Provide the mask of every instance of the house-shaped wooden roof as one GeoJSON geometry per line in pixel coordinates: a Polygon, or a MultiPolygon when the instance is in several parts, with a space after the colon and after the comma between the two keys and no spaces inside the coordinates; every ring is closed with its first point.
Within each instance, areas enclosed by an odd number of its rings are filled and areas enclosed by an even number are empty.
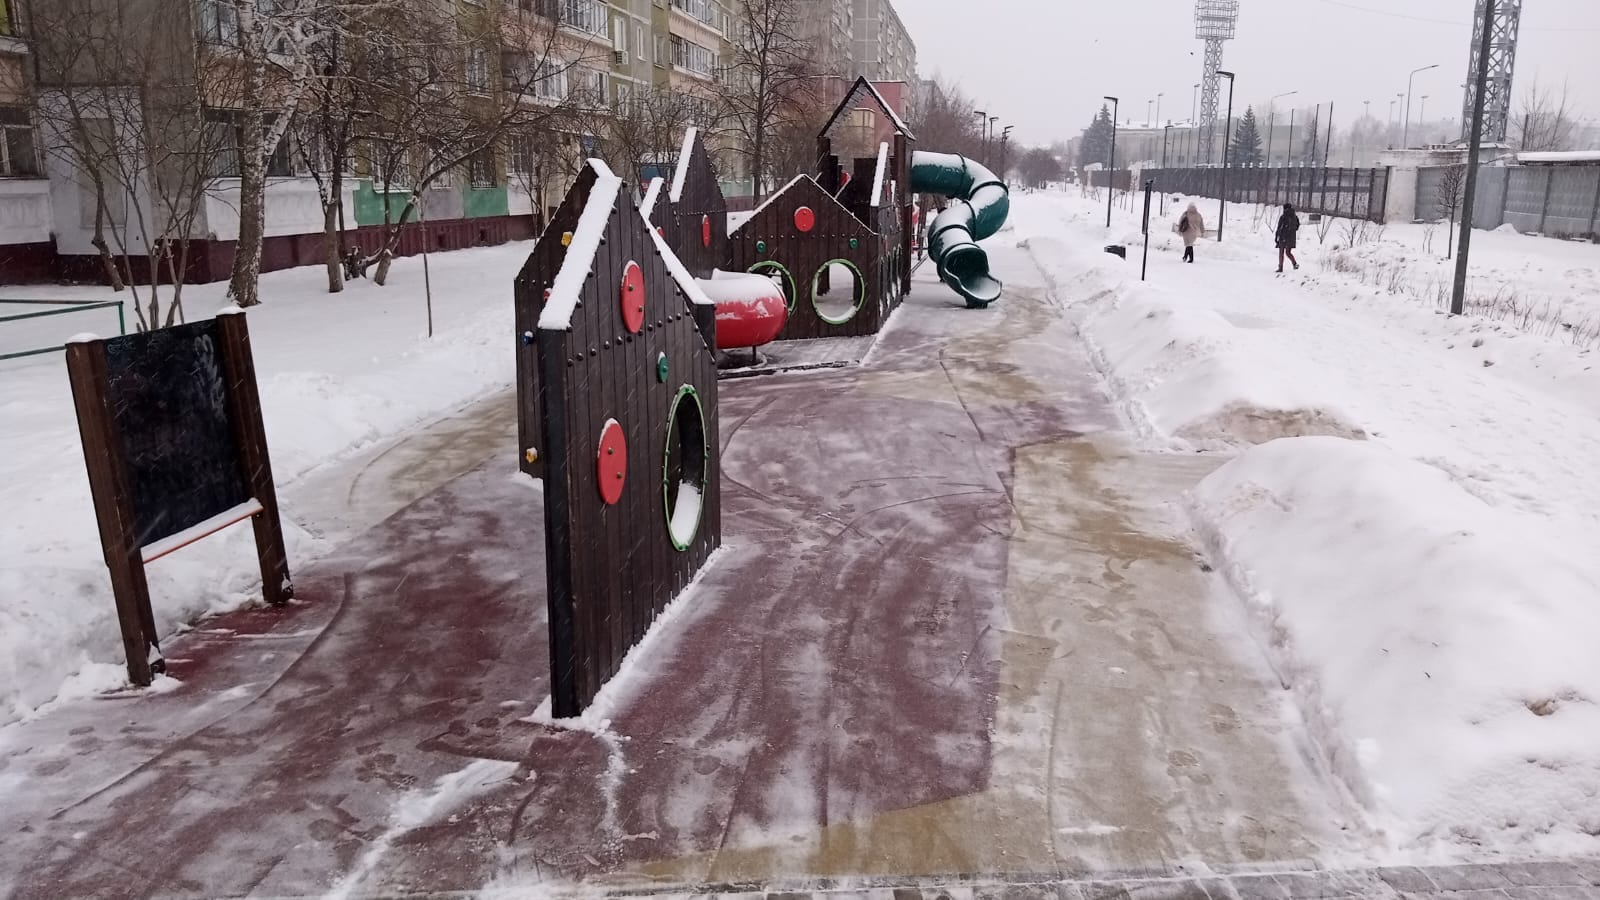
{"type": "Polygon", "coordinates": [[[915,141],[915,137],[898,113],[892,108],[877,89],[865,76],[858,78],[850,91],[843,99],[822,129],[820,135],[824,137],[832,138],[836,129],[846,125],[850,111],[861,108],[874,109],[882,114],[891,124],[893,131],[915,141]]]}

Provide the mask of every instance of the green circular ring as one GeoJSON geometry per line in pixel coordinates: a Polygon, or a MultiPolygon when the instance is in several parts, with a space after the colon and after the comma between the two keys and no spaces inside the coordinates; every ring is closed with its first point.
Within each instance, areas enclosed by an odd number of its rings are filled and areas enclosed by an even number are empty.
{"type": "Polygon", "coordinates": [[[706,484],[701,484],[702,502],[696,518],[694,528],[687,541],[680,542],[672,530],[672,510],[670,506],[670,480],[665,470],[671,453],[673,430],[676,420],[679,404],[686,395],[694,398],[696,411],[700,414],[702,433],[702,452],[706,467],[706,481],[709,482],[711,465],[704,412],[698,393],[693,386],[685,384],[680,387],[672,399],[667,423],[665,449],[663,460],[663,504],[667,534],[675,549],[680,552],[688,550],[698,535],[698,530],[704,511],[706,484]]]}
{"type": "Polygon", "coordinates": [[[859,312],[865,301],[866,289],[866,280],[860,269],[854,263],[844,259],[833,259],[823,262],[813,277],[812,294],[813,309],[824,322],[831,325],[843,325],[852,320],[859,312]],[[823,314],[817,304],[817,289],[821,274],[829,269],[835,263],[844,265],[855,274],[856,293],[855,302],[847,315],[836,319],[823,314]]]}
{"type": "Polygon", "coordinates": [[[776,270],[782,274],[789,289],[785,293],[786,308],[789,313],[793,312],[797,298],[797,286],[790,270],[775,260],[764,260],[756,263],[746,270],[750,274],[762,274],[763,270],[776,270]]]}

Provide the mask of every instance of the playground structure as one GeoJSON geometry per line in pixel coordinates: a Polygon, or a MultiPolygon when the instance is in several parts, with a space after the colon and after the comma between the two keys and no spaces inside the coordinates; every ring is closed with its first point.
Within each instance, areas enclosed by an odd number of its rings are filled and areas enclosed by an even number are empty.
{"type": "Polygon", "coordinates": [[[524,465],[541,464],[544,482],[552,710],[557,717],[575,716],[587,707],[665,606],[686,587],[721,539],[717,387],[712,304],[618,178],[598,160],[590,161],[549,225],[517,282],[518,320],[533,323],[518,342],[536,368],[536,379],[518,378],[522,403],[538,410],[537,444],[524,444],[524,465]]]}
{"type": "Polygon", "coordinates": [[[1004,224],[1009,201],[1004,183],[982,166],[958,156],[910,152],[911,133],[869,82],[861,78],[819,136],[820,173],[795,177],[729,235],[726,203],[699,132],[688,130],[670,182],[654,178],[639,201],[601,161],[591,160],[548,224],[515,283],[520,467],[544,481],[553,715],[571,717],[586,708],[661,612],[690,582],[721,540],[716,353],[731,347],[754,348],[778,339],[875,335],[910,290],[914,191],[943,194],[954,201],[932,222],[928,245],[941,279],[977,309],[998,299],[1002,289],[978,243],[1004,224]],[[848,112],[875,106],[892,134],[846,168],[832,141],[848,112]],[[851,282],[841,303],[832,280],[851,282]]]}

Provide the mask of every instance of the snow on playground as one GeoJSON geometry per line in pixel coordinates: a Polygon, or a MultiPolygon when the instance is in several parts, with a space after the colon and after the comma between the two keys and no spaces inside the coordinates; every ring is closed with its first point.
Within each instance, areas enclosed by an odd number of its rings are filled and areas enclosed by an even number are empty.
{"type": "MultiPolygon", "coordinates": [[[[1583,339],[1584,316],[1600,313],[1600,247],[1508,234],[1476,233],[1472,289],[1478,296],[1535,298],[1557,318],[1503,316],[1491,302],[1451,320],[1417,286],[1439,277],[1440,265],[1420,261],[1421,226],[1390,227],[1381,239],[1348,251],[1320,243],[1314,227],[1302,229],[1301,271],[1277,278],[1269,224],[1256,228],[1254,207],[1231,207],[1226,243],[1201,242],[1196,265],[1181,264],[1172,208],[1152,232],[1149,282],[1140,284],[1138,220],[1121,208],[1107,233],[1104,206],[1069,194],[1032,194],[1014,204],[1015,231],[1075,316],[1127,419],[1151,450],[1219,450],[1232,458],[1193,491],[1190,508],[1202,548],[1241,598],[1332,767],[1398,858],[1600,852],[1600,656],[1591,651],[1600,613],[1600,486],[1592,473],[1600,452],[1600,349],[1583,339]],[[1389,267],[1381,286],[1343,259],[1389,267]],[[1111,242],[1131,244],[1126,262],[1101,251],[1111,242]]],[[[1210,222],[1216,201],[1199,201],[1210,222]]]]}
{"type": "MultiPolygon", "coordinates": [[[[247,313],[274,473],[279,488],[317,467],[449,410],[512,380],[512,354],[502,351],[512,331],[511,283],[531,244],[512,244],[432,256],[434,338],[428,339],[421,259],[397,259],[387,288],[356,280],[341,294],[326,294],[325,270],[310,266],[262,276],[263,305],[247,313]]],[[[122,652],[109,581],[101,552],[63,357],[60,353],[0,362],[0,552],[0,724],[22,717],[57,695],[66,679],[82,669],[74,684],[104,687],[108,671],[121,669],[122,652]]],[[[240,524],[148,566],[149,593],[163,635],[203,613],[237,606],[259,597],[259,574],[249,527],[240,524]]],[[[292,571],[305,566],[318,547],[289,506],[283,508],[292,571]]],[[[187,287],[184,301],[191,320],[212,315],[224,304],[225,283],[187,287]]],[[[6,289],[6,296],[59,299],[107,299],[120,297],[105,288],[30,287],[6,289]]],[[[33,321],[57,323],[56,343],[90,326],[113,335],[115,318],[92,326],[65,316],[33,321]]]]}

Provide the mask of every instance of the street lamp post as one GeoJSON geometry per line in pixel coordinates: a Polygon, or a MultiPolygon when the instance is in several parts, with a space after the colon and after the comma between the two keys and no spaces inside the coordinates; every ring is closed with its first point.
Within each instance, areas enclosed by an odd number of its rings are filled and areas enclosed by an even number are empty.
{"type": "Polygon", "coordinates": [[[1221,190],[1220,209],[1218,223],[1218,241],[1222,242],[1227,202],[1227,190],[1228,174],[1231,161],[1231,126],[1232,110],[1235,76],[1233,72],[1218,70],[1217,75],[1228,78],[1230,86],[1227,113],[1225,121],[1225,135],[1223,148],[1224,162],[1221,180],[1221,190]]]}
{"type": "Polygon", "coordinates": [[[1425,94],[1420,97],[1421,103],[1419,109],[1419,129],[1422,129],[1424,133],[1424,143],[1425,141],[1425,136],[1426,120],[1425,115],[1426,107],[1426,103],[1430,95],[1425,94]]]}
{"type": "Polygon", "coordinates": [[[1156,116],[1155,121],[1158,125],[1161,120],[1161,108],[1162,98],[1164,97],[1164,93],[1158,92],[1156,100],[1156,116]]]}
{"type": "Polygon", "coordinates": [[[980,156],[987,156],[986,138],[985,133],[988,115],[986,111],[982,110],[977,110],[973,113],[979,118],[980,132],[980,156]]]}
{"type": "Polygon", "coordinates": [[[1168,177],[1167,173],[1168,157],[1168,144],[1171,130],[1174,125],[1168,124],[1163,127],[1163,143],[1162,162],[1161,166],[1163,182],[1163,189],[1161,192],[1160,213],[1164,218],[1165,214],[1165,184],[1168,177]]]}
{"type": "Polygon", "coordinates": [[[1269,102],[1269,108],[1271,111],[1269,121],[1269,134],[1266,158],[1266,166],[1272,167],[1272,148],[1275,129],[1275,104],[1276,100],[1285,97],[1296,95],[1298,91],[1292,91],[1273,96],[1269,102]]]}
{"type": "Polygon", "coordinates": [[[1406,96],[1405,119],[1401,145],[1401,149],[1406,149],[1408,145],[1410,114],[1410,100],[1415,74],[1440,67],[1438,63],[1413,70],[1408,78],[1408,88],[1406,96]]]}
{"type": "Polygon", "coordinates": [[[1116,140],[1119,103],[1118,98],[1106,95],[1103,99],[1113,102],[1113,114],[1112,118],[1113,128],[1111,138],[1107,171],[1108,177],[1108,191],[1106,227],[1111,228],[1112,208],[1112,199],[1114,195],[1114,181],[1116,140]]]}

